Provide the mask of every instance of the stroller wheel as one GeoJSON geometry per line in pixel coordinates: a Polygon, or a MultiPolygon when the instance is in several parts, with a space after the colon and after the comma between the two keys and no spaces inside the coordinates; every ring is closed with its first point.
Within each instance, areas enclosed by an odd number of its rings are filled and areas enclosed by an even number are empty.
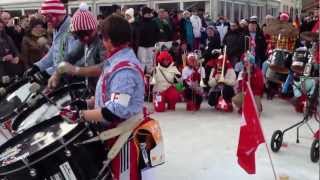
{"type": "Polygon", "coordinates": [[[271,148],[273,152],[278,152],[280,149],[282,145],[283,139],[283,135],[282,131],[278,130],[274,132],[271,139],[271,148]]]}
{"type": "Polygon", "coordinates": [[[319,158],[319,150],[320,152],[319,145],[319,140],[315,139],[312,144],[311,147],[310,155],[311,161],[315,163],[318,162],[319,158]]]}

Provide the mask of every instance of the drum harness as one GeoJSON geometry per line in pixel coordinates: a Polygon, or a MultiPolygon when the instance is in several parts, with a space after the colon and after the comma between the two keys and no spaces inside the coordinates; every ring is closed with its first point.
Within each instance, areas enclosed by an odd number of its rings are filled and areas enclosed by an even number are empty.
{"type": "Polygon", "coordinates": [[[133,131],[142,121],[143,117],[141,113],[140,114],[133,116],[125,121],[121,123],[116,127],[111,129],[106,130],[102,132],[97,136],[79,143],[76,143],[75,146],[84,145],[92,143],[99,141],[103,142],[107,140],[109,140],[118,136],[118,138],[110,149],[107,155],[107,159],[103,162],[103,166],[99,172],[95,180],[104,180],[109,176],[110,170],[108,173],[107,169],[109,166],[111,162],[117,155],[120,151],[121,149],[128,140],[131,135],[133,131]]]}

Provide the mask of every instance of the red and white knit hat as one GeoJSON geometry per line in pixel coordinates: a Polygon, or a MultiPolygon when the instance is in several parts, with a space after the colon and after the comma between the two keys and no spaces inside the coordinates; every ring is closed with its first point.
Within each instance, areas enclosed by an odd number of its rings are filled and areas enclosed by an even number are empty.
{"type": "Polygon", "coordinates": [[[53,14],[62,15],[66,15],[67,12],[66,11],[64,4],[59,0],[44,0],[43,4],[42,2],[40,13],[43,14],[53,14]]]}
{"type": "Polygon", "coordinates": [[[81,31],[96,30],[97,28],[98,23],[96,17],[90,12],[88,7],[87,4],[83,3],[81,3],[78,10],[76,12],[73,16],[72,21],[72,31],[81,31]]]}
{"type": "Polygon", "coordinates": [[[289,21],[289,17],[288,13],[284,12],[280,14],[280,21],[289,21]]]}

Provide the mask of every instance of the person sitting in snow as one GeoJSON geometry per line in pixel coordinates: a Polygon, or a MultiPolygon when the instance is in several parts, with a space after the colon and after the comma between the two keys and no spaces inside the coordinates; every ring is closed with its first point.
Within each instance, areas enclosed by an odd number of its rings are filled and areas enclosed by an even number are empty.
{"type": "Polygon", "coordinates": [[[155,111],[160,112],[164,112],[165,110],[166,103],[168,104],[167,109],[170,110],[175,110],[175,106],[176,104],[180,99],[180,94],[177,90],[175,86],[174,86],[176,82],[178,82],[181,77],[181,73],[179,72],[177,68],[174,64],[172,56],[167,52],[169,51],[163,51],[158,55],[157,60],[158,64],[154,72],[153,76],[152,83],[154,86],[153,91],[155,95],[154,98],[154,105],[155,111]]]}
{"type": "Polygon", "coordinates": [[[249,83],[253,92],[254,97],[256,102],[257,109],[260,113],[262,112],[262,108],[261,97],[263,96],[264,88],[264,81],[263,74],[261,70],[261,69],[256,66],[255,65],[255,58],[253,55],[249,54],[244,61],[244,67],[242,71],[240,73],[238,77],[237,83],[236,94],[233,98],[232,100],[235,105],[238,109],[239,114],[240,113],[242,112],[243,94],[243,93],[247,87],[246,83],[249,79],[249,83]]]}
{"type": "Polygon", "coordinates": [[[233,88],[236,82],[236,74],[230,62],[226,59],[225,59],[223,55],[220,55],[216,60],[211,70],[209,78],[208,84],[210,88],[208,99],[208,103],[210,106],[214,106],[218,110],[229,112],[233,112],[232,103],[232,98],[234,95],[234,90],[233,88]]]}
{"type": "Polygon", "coordinates": [[[186,106],[186,110],[189,111],[195,111],[199,110],[203,99],[202,94],[203,96],[203,90],[201,86],[200,87],[201,78],[205,76],[204,75],[205,71],[203,67],[201,67],[199,61],[198,63],[198,58],[196,54],[194,53],[189,53],[187,57],[186,67],[183,68],[182,74],[182,78],[185,88],[184,93],[184,97],[187,104],[186,106]]]}

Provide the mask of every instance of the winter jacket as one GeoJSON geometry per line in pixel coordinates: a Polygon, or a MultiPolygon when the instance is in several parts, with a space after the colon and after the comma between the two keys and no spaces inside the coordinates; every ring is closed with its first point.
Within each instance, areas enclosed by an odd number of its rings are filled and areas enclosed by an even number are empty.
{"type": "Polygon", "coordinates": [[[219,23],[215,23],[216,28],[219,33],[220,37],[220,40],[222,44],[224,38],[228,31],[228,29],[230,25],[227,23],[223,23],[217,22],[219,23]]]}
{"type": "Polygon", "coordinates": [[[187,44],[192,45],[194,40],[193,27],[191,22],[189,18],[185,18],[187,19],[183,19],[181,22],[182,36],[182,40],[185,42],[187,42],[187,44]]]}
{"type": "Polygon", "coordinates": [[[205,59],[206,60],[210,59],[211,57],[212,59],[212,50],[216,49],[220,49],[221,47],[220,36],[218,32],[216,30],[213,37],[208,37],[206,41],[206,46],[203,56],[205,59]]]}
{"type": "MultiPolygon", "coordinates": [[[[236,74],[233,68],[228,68],[226,71],[226,72],[224,76],[224,84],[230,86],[234,86],[236,82],[236,74]]],[[[208,85],[212,88],[213,88],[217,85],[220,78],[220,74],[216,73],[216,68],[212,68],[209,78],[208,85]]]]}
{"type": "Polygon", "coordinates": [[[23,65],[21,62],[21,61],[17,64],[13,64],[10,62],[5,62],[3,61],[3,57],[10,54],[14,57],[20,56],[18,50],[15,45],[13,41],[9,35],[8,36],[4,30],[1,34],[0,32],[0,78],[3,76],[8,76],[12,77],[16,75],[22,75],[23,71],[23,65]]]}
{"type": "Polygon", "coordinates": [[[40,36],[35,36],[30,34],[24,37],[21,44],[21,54],[20,59],[23,61],[25,69],[27,69],[31,67],[32,65],[38,61],[43,57],[44,57],[47,52],[48,40],[44,34],[40,36]],[[47,41],[47,44],[42,44],[39,42],[42,38],[44,40],[42,41],[47,41]]]}
{"type": "Polygon", "coordinates": [[[195,15],[192,15],[190,18],[190,20],[192,24],[194,37],[196,38],[200,38],[201,36],[202,23],[200,17],[195,15]]]}
{"type": "Polygon", "coordinates": [[[169,21],[167,20],[163,20],[157,19],[157,21],[156,21],[158,25],[160,32],[159,36],[159,40],[160,42],[164,42],[171,41],[172,40],[172,36],[173,34],[171,25],[169,21]]]}
{"type": "Polygon", "coordinates": [[[228,32],[225,36],[223,40],[223,45],[226,45],[227,47],[227,54],[229,58],[233,57],[238,56],[239,58],[244,51],[244,41],[245,43],[244,37],[240,30],[236,30],[234,31],[228,31],[228,32]]]}
{"type": "Polygon", "coordinates": [[[70,17],[67,17],[59,28],[59,29],[55,30],[53,34],[53,40],[52,45],[48,52],[46,56],[36,63],[35,62],[36,67],[37,65],[41,71],[45,71],[50,75],[52,75],[55,71],[57,67],[58,64],[66,59],[66,55],[72,51],[76,47],[81,45],[80,41],[74,39],[70,32],[69,34],[70,22],[70,17]]]}
{"type": "Polygon", "coordinates": [[[166,90],[171,86],[172,86],[176,79],[176,75],[180,75],[180,73],[177,68],[177,67],[173,65],[173,63],[171,63],[171,65],[168,67],[164,67],[159,64],[156,68],[153,77],[153,82],[152,82],[154,85],[153,91],[156,92],[162,92],[166,90]]]}
{"type": "Polygon", "coordinates": [[[151,18],[143,18],[139,24],[137,32],[138,32],[138,36],[137,39],[138,43],[137,43],[139,47],[146,47],[144,48],[153,47],[159,40],[160,30],[156,22],[151,18]]]}
{"type": "Polygon", "coordinates": [[[256,62],[259,67],[261,66],[263,62],[267,59],[267,45],[265,37],[261,31],[257,31],[259,32],[256,32],[254,38],[255,36],[254,43],[254,53],[256,58],[256,62]]]}
{"type": "MultiPolygon", "coordinates": [[[[253,92],[253,95],[258,96],[262,96],[264,91],[264,80],[262,71],[258,68],[254,68],[253,72],[251,73],[250,82],[251,87],[253,92]]],[[[243,90],[243,79],[246,83],[248,80],[248,75],[243,72],[245,71],[241,71],[238,77],[237,84],[237,89],[236,87],[237,93],[244,91],[243,90]]]]}

